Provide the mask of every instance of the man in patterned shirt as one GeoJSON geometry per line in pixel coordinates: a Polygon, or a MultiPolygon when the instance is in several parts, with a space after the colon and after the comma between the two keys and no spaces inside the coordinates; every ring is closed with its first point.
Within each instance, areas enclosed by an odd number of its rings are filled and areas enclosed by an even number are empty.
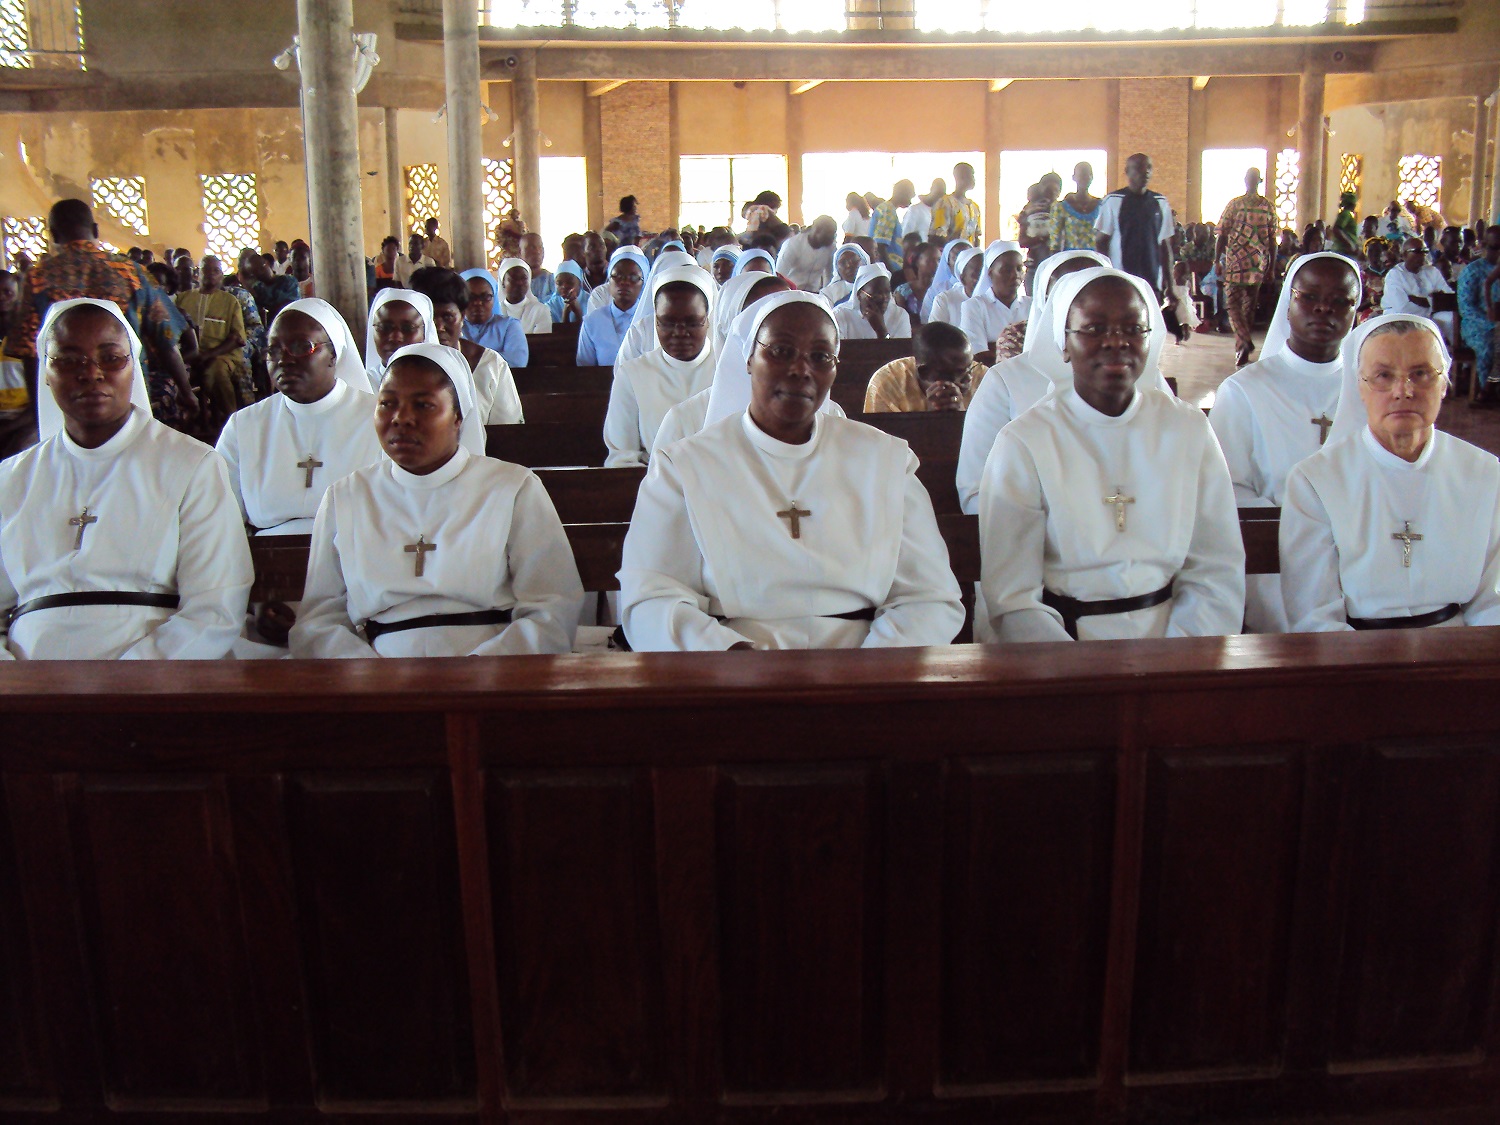
{"type": "Polygon", "coordinates": [[[942,199],[934,209],[929,240],[942,244],[955,239],[962,239],[975,246],[981,246],[980,237],[982,218],[980,206],[967,195],[975,186],[975,173],[971,164],[960,163],[954,166],[955,187],[953,192],[942,199]]]}
{"type": "Polygon", "coordinates": [[[901,218],[897,210],[908,208],[914,199],[915,189],[911,180],[903,179],[895,184],[890,199],[877,203],[872,212],[869,229],[869,234],[893,275],[898,274],[904,267],[904,253],[901,241],[901,218]]]}
{"type": "Polygon", "coordinates": [[[1245,175],[1246,193],[1228,203],[1221,217],[1215,257],[1219,264],[1218,277],[1224,285],[1225,300],[1236,339],[1237,367],[1249,363],[1253,345],[1252,332],[1260,288],[1275,262],[1276,246],[1276,217],[1270,201],[1258,191],[1262,180],[1259,169],[1250,168],[1245,175]]]}
{"type": "Polygon", "coordinates": [[[47,219],[53,250],[26,273],[16,322],[5,342],[6,353],[29,361],[31,387],[35,387],[36,338],[46,311],[57,301],[80,297],[111,300],[119,305],[129,325],[143,344],[153,412],[159,421],[176,426],[197,416],[198,406],[178,345],[187,322],[172,302],[154,283],[144,267],[123,257],[106,253],[97,243],[98,231],[89,206],[79,199],[64,199],[53,205],[47,219]]]}

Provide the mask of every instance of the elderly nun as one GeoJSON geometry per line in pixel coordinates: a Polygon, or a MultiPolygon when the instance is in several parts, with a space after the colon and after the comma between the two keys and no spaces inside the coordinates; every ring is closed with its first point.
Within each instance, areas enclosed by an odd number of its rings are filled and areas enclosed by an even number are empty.
{"type": "Polygon", "coordinates": [[[567,537],[544,487],[530,470],[484,456],[484,430],[478,414],[469,366],[459,352],[434,343],[403,347],[392,359],[378,394],[373,424],[385,455],[380,463],[357,471],[330,487],[317,514],[301,613],[289,637],[293,657],[397,657],[565,653],[571,649],[584,594],[567,537]]]}
{"type": "Polygon", "coordinates": [[[1390,313],[1363,323],[1344,343],[1342,387],[1333,429],[1324,447],[1292,468],[1286,481],[1280,526],[1282,592],[1291,632],[1334,631],[1500,624],[1500,462],[1491,454],[1435,428],[1451,362],[1440,329],[1426,316],[1390,313]]]}
{"type": "Polygon", "coordinates": [[[1166,330],[1154,294],[1142,280],[1112,269],[1091,268],[1067,277],[1057,286],[1054,340],[1070,369],[1043,401],[1001,430],[984,470],[979,498],[983,593],[992,628],[1000,641],[1049,641],[1236,634],[1240,630],[1244,605],[1244,552],[1228,469],[1203,412],[1169,394],[1157,368],[1166,330]]]}
{"type": "Polygon", "coordinates": [[[0,659],[219,659],[229,654],[241,629],[254,570],[224,460],[209,447],[152,419],[139,343],[116,303],[81,297],[52,304],[38,334],[39,370],[45,385],[38,401],[40,443],[0,464],[0,648],[0,659]]]}
{"type": "Polygon", "coordinates": [[[859,270],[863,267],[871,264],[869,256],[859,244],[847,243],[838,248],[834,256],[835,277],[819,291],[831,307],[836,306],[847,299],[854,292],[854,283],[859,270]]]}

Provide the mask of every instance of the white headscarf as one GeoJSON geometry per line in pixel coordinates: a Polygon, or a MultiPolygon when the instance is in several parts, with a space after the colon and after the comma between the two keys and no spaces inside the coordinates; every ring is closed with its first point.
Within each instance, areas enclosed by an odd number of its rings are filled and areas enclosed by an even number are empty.
{"type": "Polygon", "coordinates": [[[888,268],[882,263],[877,262],[862,266],[857,272],[852,287],[852,293],[856,300],[863,287],[878,278],[883,278],[890,282],[891,274],[888,268]]]}
{"type": "Polygon", "coordinates": [[[645,278],[643,294],[649,299],[637,302],[632,321],[633,325],[649,318],[654,323],[654,299],[658,288],[657,281],[666,271],[690,267],[703,273],[712,289],[718,289],[711,275],[697,264],[691,256],[682,251],[667,250],[658,255],[645,278]]]}
{"type": "Polygon", "coordinates": [[[478,412],[472,373],[461,352],[433,342],[407,345],[397,350],[392,356],[386,371],[398,360],[409,357],[423,358],[435,363],[444,371],[455,390],[462,419],[459,440],[462,447],[474,456],[485,456],[486,436],[483,420],[478,412]]]}
{"type": "Polygon", "coordinates": [[[776,276],[753,271],[749,274],[741,274],[732,278],[721,286],[717,294],[712,322],[716,345],[722,346],[731,333],[733,323],[742,311],[749,292],[759,283],[776,276]]]}
{"type": "MultiPolygon", "coordinates": [[[[751,401],[751,379],[748,366],[750,352],[759,330],[767,316],[778,309],[794,303],[811,304],[823,311],[834,325],[836,340],[838,334],[837,325],[827,301],[821,295],[791,289],[772,294],[759,300],[737,316],[721,352],[710,394],[704,426],[708,426],[747,409],[751,401]]],[[[819,407],[819,413],[828,413],[833,400],[829,395],[819,407]]]]}
{"type": "Polygon", "coordinates": [[[498,272],[498,280],[500,287],[495,292],[496,297],[506,315],[519,320],[528,305],[533,302],[540,303],[531,292],[530,288],[532,273],[528,263],[519,258],[506,258],[501,261],[498,272]],[[516,268],[523,269],[527,279],[527,290],[521,301],[514,304],[505,299],[504,278],[509,271],[516,268]]]}
{"type": "MultiPolygon", "coordinates": [[[[1071,309],[1083,290],[1092,282],[1107,277],[1116,277],[1126,280],[1140,295],[1146,307],[1149,329],[1146,360],[1140,377],[1137,382],[1137,389],[1156,389],[1171,397],[1172,393],[1160,371],[1159,364],[1167,332],[1159,301],[1151,287],[1142,279],[1128,273],[1110,268],[1095,267],[1067,275],[1054,288],[1048,303],[1054,306],[1052,314],[1052,340],[1060,359],[1066,348],[1067,322],[1071,309]]],[[[1063,362],[1048,397],[1054,397],[1073,387],[1073,373],[1070,363],[1063,362]]]]}
{"type": "Polygon", "coordinates": [[[951,287],[958,282],[961,271],[958,258],[950,268],[949,255],[955,246],[962,246],[972,250],[971,244],[965,239],[954,239],[943,245],[938,266],[931,284],[920,309],[920,318],[924,323],[930,319],[933,303],[938,295],[951,287]]]}
{"type": "Polygon", "coordinates": [[[1440,351],[1443,375],[1446,380],[1451,364],[1451,358],[1441,331],[1433,321],[1425,317],[1411,314],[1384,314],[1370,319],[1350,333],[1341,347],[1342,377],[1340,395],[1331,430],[1326,445],[1331,446],[1337,441],[1359,432],[1368,425],[1368,414],[1359,393],[1359,357],[1366,342],[1377,329],[1398,322],[1408,322],[1418,325],[1436,340],[1440,351]]]}
{"type": "Polygon", "coordinates": [[[1022,254],[1022,248],[1018,242],[1009,240],[994,240],[985,248],[981,278],[981,283],[988,279],[989,272],[995,260],[1005,253],[1012,252],[1022,254]]]}
{"type": "MultiPolygon", "coordinates": [[[[656,296],[664,286],[676,282],[692,285],[703,294],[708,312],[709,326],[703,349],[694,360],[686,362],[685,366],[694,366],[712,354],[714,343],[713,317],[716,286],[708,272],[695,264],[671,266],[663,270],[654,270],[646,298],[637,303],[637,315],[621,344],[616,360],[616,365],[660,349],[655,314],[656,296]]],[[[670,364],[682,364],[683,362],[662,354],[670,364]]]]}
{"type": "Polygon", "coordinates": [[[1092,261],[1098,266],[1107,268],[1111,266],[1111,260],[1095,251],[1083,250],[1068,250],[1051,255],[1042,262],[1035,273],[1023,348],[1030,349],[1039,332],[1043,330],[1040,325],[1051,279],[1059,266],[1069,261],[1081,259],[1092,261]]]}
{"type": "Polygon", "coordinates": [[[424,326],[424,342],[436,343],[438,338],[436,330],[432,302],[428,296],[410,289],[386,288],[377,293],[369,308],[365,354],[365,368],[370,386],[377,391],[387,365],[382,363],[376,345],[377,310],[385,304],[394,301],[403,301],[413,306],[422,318],[424,326]]]}
{"type": "Polygon", "coordinates": [[[1298,272],[1306,265],[1321,259],[1332,259],[1352,270],[1356,283],[1355,307],[1358,308],[1363,293],[1359,265],[1347,256],[1332,252],[1319,252],[1298,257],[1291,265],[1283,283],[1276,307],[1270,322],[1260,354],[1262,360],[1270,358],[1285,348],[1290,339],[1289,309],[1292,298],[1293,280],[1298,272]]]}
{"type": "Polygon", "coordinates": [[[111,301],[92,298],[76,298],[56,302],[48,308],[37,337],[39,388],[37,399],[39,441],[45,441],[63,430],[65,419],[52,391],[46,384],[47,371],[56,323],[68,310],[85,305],[103,309],[115,318],[124,329],[132,368],[131,405],[139,408],[151,418],[151,404],[142,357],[142,346],[118,305],[111,301]]]}
{"type": "Polygon", "coordinates": [[[746,270],[751,262],[758,260],[764,260],[772,267],[770,272],[775,273],[775,262],[770,253],[762,249],[754,249],[742,252],[737,259],[732,275],[734,277],[741,276],[746,270]]]}
{"type": "Polygon", "coordinates": [[[732,262],[736,262],[739,256],[740,252],[735,246],[725,245],[714,250],[710,259],[710,268],[719,261],[726,259],[732,262]]]}
{"type": "Polygon", "coordinates": [[[287,312],[298,312],[312,318],[323,328],[331,343],[335,356],[335,377],[353,388],[369,392],[370,382],[351,332],[340,313],[327,301],[317,298],[304,298],[292,302],[282,308],[273,320],[268,330],[268,336],[273,335],[277,324],[287,312]]]}

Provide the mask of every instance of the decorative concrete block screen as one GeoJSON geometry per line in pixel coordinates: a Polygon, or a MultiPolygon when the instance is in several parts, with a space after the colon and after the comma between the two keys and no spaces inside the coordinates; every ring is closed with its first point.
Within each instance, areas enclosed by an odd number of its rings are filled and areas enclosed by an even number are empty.
{"type": "Polygon", "coordinates": [[[245,248],[259,248],[261,231],[257,177],[252,172],[246,174],[202,175],[205,245],[207,252],[220,258],[227,271],[233,268],[240,251],[245,248]]]}
{"type": "Polygon", "coordinates": [[[1354,192],[1357,201],[1362,193],[1363,163],[1363,154],[1351,153],[1343,153],[1340,160],[1340,192],[1354,192]]]}
{"type": "Polygon", "coordinates": [[[95,209],[101,208],[122,225],[143,236],[149,235],[149,224],[143,177],[102,177],[89,180],[95,209]]]}
{"type": "Polygon", "coordinates": [[[1412,198],[1419,204],[1439,210],[1442,185],[1442,157],[1412,154],[1401,157],[1398,164],[1399,181],[1398,198],[1403,202],[1412,198]]]}
{"type": "Polygon", "coordinates": [[[406,210],[406,233],[421,232],[428,217],[441,219],[438,171],[435,162],[405,166],[404,171],[406,210]]]}
{"type": "Polygon", "coordinates": [[[1277,153],[1275,168],[1274,191],[1274,204],[1279,228],[1296,230],[1297,212],[1297,198],[1300,182],[1300,154],[1296,148],[1286,148],[1277,153]]]}
{"type": "Polygon", "coordinates": [[[5,258],[13,267],[17,254],[23,251],[29,254],[35,262],[47,249],[46,221],[44,216],[19,217],[5,216],[0,222],[0,229],[3,233],[5,258]]]}
{"type": "Polygon", "coordinates": [[[483,188],[484,210],[484,222],[487,261],[491,269],[497,268],[501,259],[500,242],[498,230],[500,224],[515,206],[515,190],[511,161],[486,158],[482,160],[484,172],[483,188]]]}

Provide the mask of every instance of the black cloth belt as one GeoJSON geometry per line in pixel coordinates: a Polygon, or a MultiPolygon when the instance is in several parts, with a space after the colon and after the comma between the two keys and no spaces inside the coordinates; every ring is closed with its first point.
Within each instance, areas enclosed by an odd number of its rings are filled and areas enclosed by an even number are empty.
{"type": "Polygon", "coordinates": [[[1450,604],[1437,610],[1425,614],[1403,617],[1368,619],[1347,617],[1348,624],[1357,631],[1417,628],[1424,628],[1444,623],[1459,615],[1463,611],[1459,604],[1450,604]]]}
{"type": "MultiPolygon", "coordinates": [[[[814,615],[820,617],[845,620],[872,621],[875,619],[875,607],[867,607],[860,609],[837,614],[814,615]]],[[[618,626],[612,635],[611,644],[617,651],[632,651],[622,626],[618,626]]],[[[721,623],[729,619],[723,616],[713,615],[717,621],[721,623]]]]}
{"type": "Polygon", "coordinates": [[[23,615],[40,610],[75,606],[118,605],[141,606],[174,609],[180,606],[180,597],[175,594],[97,591],[86,591],[42,596],[18,605],[9,612],[6,618],[7,627],[23,615]]]}
{"type": "Polygon", "coordinates": [[[1043,590],[1042,603],[1062,615],[1065,630],[1072,639],[1078,640],[1077,626],[1080,619],[1085,617],[1121,614],[1162,604],[1173,597],[1173,588],[1170,584],[1152,593],[1136,597],[1097,601],[1085,601],[1043,590]]]}
{"type": "Polygon", "coordinates": [[[512,620],[512,611],[508,609],[490,609],[470,612],[426,615],[389,623],[383,623],[373,620],[365,622],[363,630],[367,640],[372,644],[379,637],[385,634],[432,627],[498,624],[509,624],[512,620]]]}

